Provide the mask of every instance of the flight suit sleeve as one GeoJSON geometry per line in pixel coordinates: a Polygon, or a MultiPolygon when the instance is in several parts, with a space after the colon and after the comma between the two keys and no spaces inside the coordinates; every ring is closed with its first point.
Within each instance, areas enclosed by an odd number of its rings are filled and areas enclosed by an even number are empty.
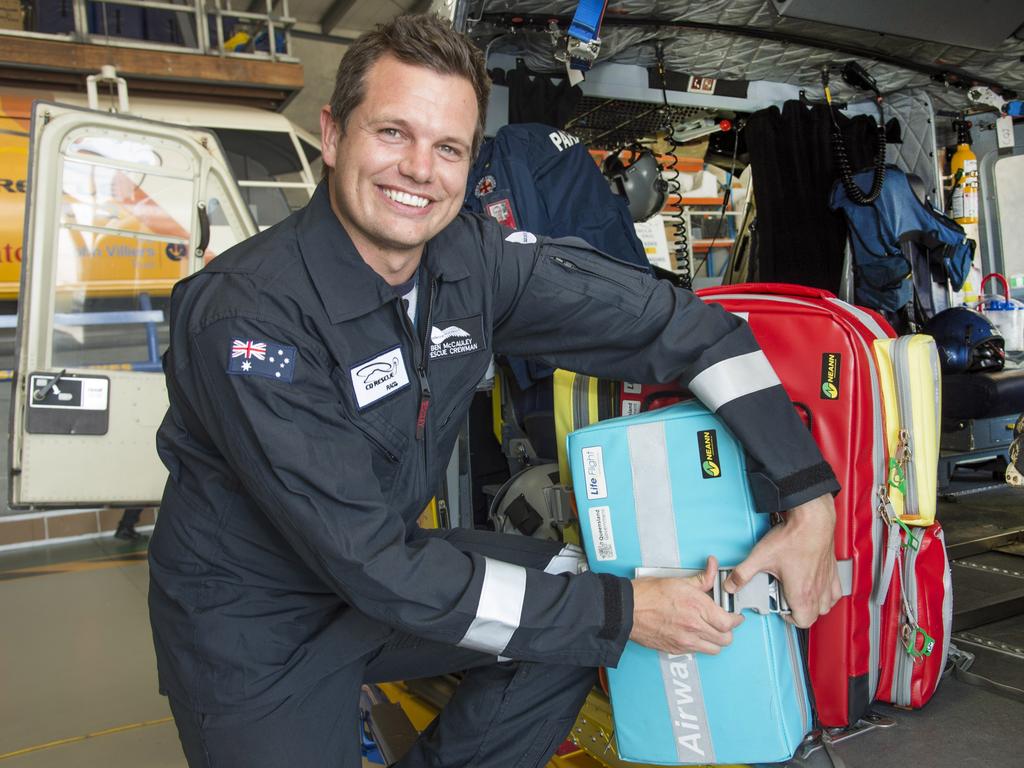
{"type": "Polygon", "coordinates": [[[575,238],[550,240],[522,232],[510,234],[484,229],[485,251],[498,254],[494,264],[494,349],[500,353],[538,358],[553,366],[605,378],[646,383],[680,382],[721,418],[742,443],[748,456],[748,474],[755,504],[762,513],[785,510],[840,488],[833,472],[821,454],[744,320],[636,267],[608,257],[575,238]]]}
{"type": "Polygon", "coordinates": [[[397,492],[387,466],[415,460],[420,455],[370,433],[340,395],[346,372],[337,370],[316,340],[296,330],[261,320],[233,316],[217,320],[189,334],[188,356],[175,352],[174,389],[192,410],[246,492],[311,570],[350,604],[371,617],[421,637],[511,658],[595,666],[615,665],[631,629],[632,593],[629,582],[590,573],[574,575],[512,564],[475,552],[465,552],[443,537],[409,536],[400,514],[387,503],[397,492]],[[529,611],[523,609],[529,591],[529,611]]]}

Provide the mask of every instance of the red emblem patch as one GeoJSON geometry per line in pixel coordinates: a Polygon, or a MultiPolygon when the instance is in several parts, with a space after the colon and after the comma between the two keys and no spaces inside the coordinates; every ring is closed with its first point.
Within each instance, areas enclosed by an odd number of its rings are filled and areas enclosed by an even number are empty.
{"type": "Polygon", "coordinates": [[[487,204],[487,211],[489,215],[505,226],[514,229],[518,229],[515,219],[511,203],[509,199],[504,199],[487,204]]]}

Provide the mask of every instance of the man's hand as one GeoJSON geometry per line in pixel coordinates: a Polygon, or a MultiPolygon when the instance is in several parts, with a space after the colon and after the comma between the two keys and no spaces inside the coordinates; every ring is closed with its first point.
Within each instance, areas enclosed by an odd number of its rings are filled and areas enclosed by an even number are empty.
{"type": "Polygon", "coordinates": [[[756,573],[765,572],[776,576],[782,583],[782,587],[792,612],[790,618],[798,627],[807,628],[821,615],[827,613],[842,595],[834,553],[835,509],[831,495],[826,494],[790,510],[784,523],[773,527],[757,544],[746,559],[732,571],[724,586],[727,592],[734,593],[744,586],[756,573]]]}
{"type": "Polygon", "coordinates": [[[696,652],[714,655],[732,641],[732,630],[743,621],[743,616],[730,614],[714,603],[708,594],[718,570],[718,562],[711,556],[702,575],[685,578],[645,578],[633,580],[634,598],[633,626],[630,639],[642,645],[661,651],[677,654],[696,652]]]}

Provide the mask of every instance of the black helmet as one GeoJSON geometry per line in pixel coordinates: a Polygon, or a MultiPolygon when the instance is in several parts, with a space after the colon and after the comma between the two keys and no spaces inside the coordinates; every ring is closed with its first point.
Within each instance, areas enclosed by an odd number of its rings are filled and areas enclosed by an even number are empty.
{"type": "Polygon", "coordinates": [[[924,325],[923,332],[934,337],[938,347],[941,366],[944,373],[960,373],[985,370],[997,371],[1002,369],[1005,361],[1004,340],[990,320],[982,314],[963,307],[956,307],[939,312],[924,325]]]}
{"type": "Polygon", "coordinates": [[[661,176],[658,160],[650,150],[642,149],[629,149],[633,154],[633,161],[629,166],[625,166],[621,157],[624,150],[620,149],[609,154],[603,165],[602,171],[607,178],[612,192],[625,198],[628,204],[630,214],[634,221],[644,221],[660,211],[664,205],[667,196],[668,184],[661,176]]]}

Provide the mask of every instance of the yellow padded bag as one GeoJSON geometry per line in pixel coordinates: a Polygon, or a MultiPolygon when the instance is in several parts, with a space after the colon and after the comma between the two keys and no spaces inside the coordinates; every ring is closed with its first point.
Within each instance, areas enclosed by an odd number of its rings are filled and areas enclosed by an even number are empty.
{"type": "Polygon", "coordinates": [[[930,526],[935,520],[941,410],[941,378],[937,348],[933,338],[922,333],[874,341],[874,352],[878,367],[884,412],[887,452],[889,457],[887,490],[897,519],[908,525],[930,526]]]}
{"type": "Polygon", "coordinates": [[[554,372],[553,401],[560,482],[571,488],[571,476],[568,466],[566,450],[566,438],[571,432],[600,420],[617,416],[619,383],[560,369],[554,372]]]}

